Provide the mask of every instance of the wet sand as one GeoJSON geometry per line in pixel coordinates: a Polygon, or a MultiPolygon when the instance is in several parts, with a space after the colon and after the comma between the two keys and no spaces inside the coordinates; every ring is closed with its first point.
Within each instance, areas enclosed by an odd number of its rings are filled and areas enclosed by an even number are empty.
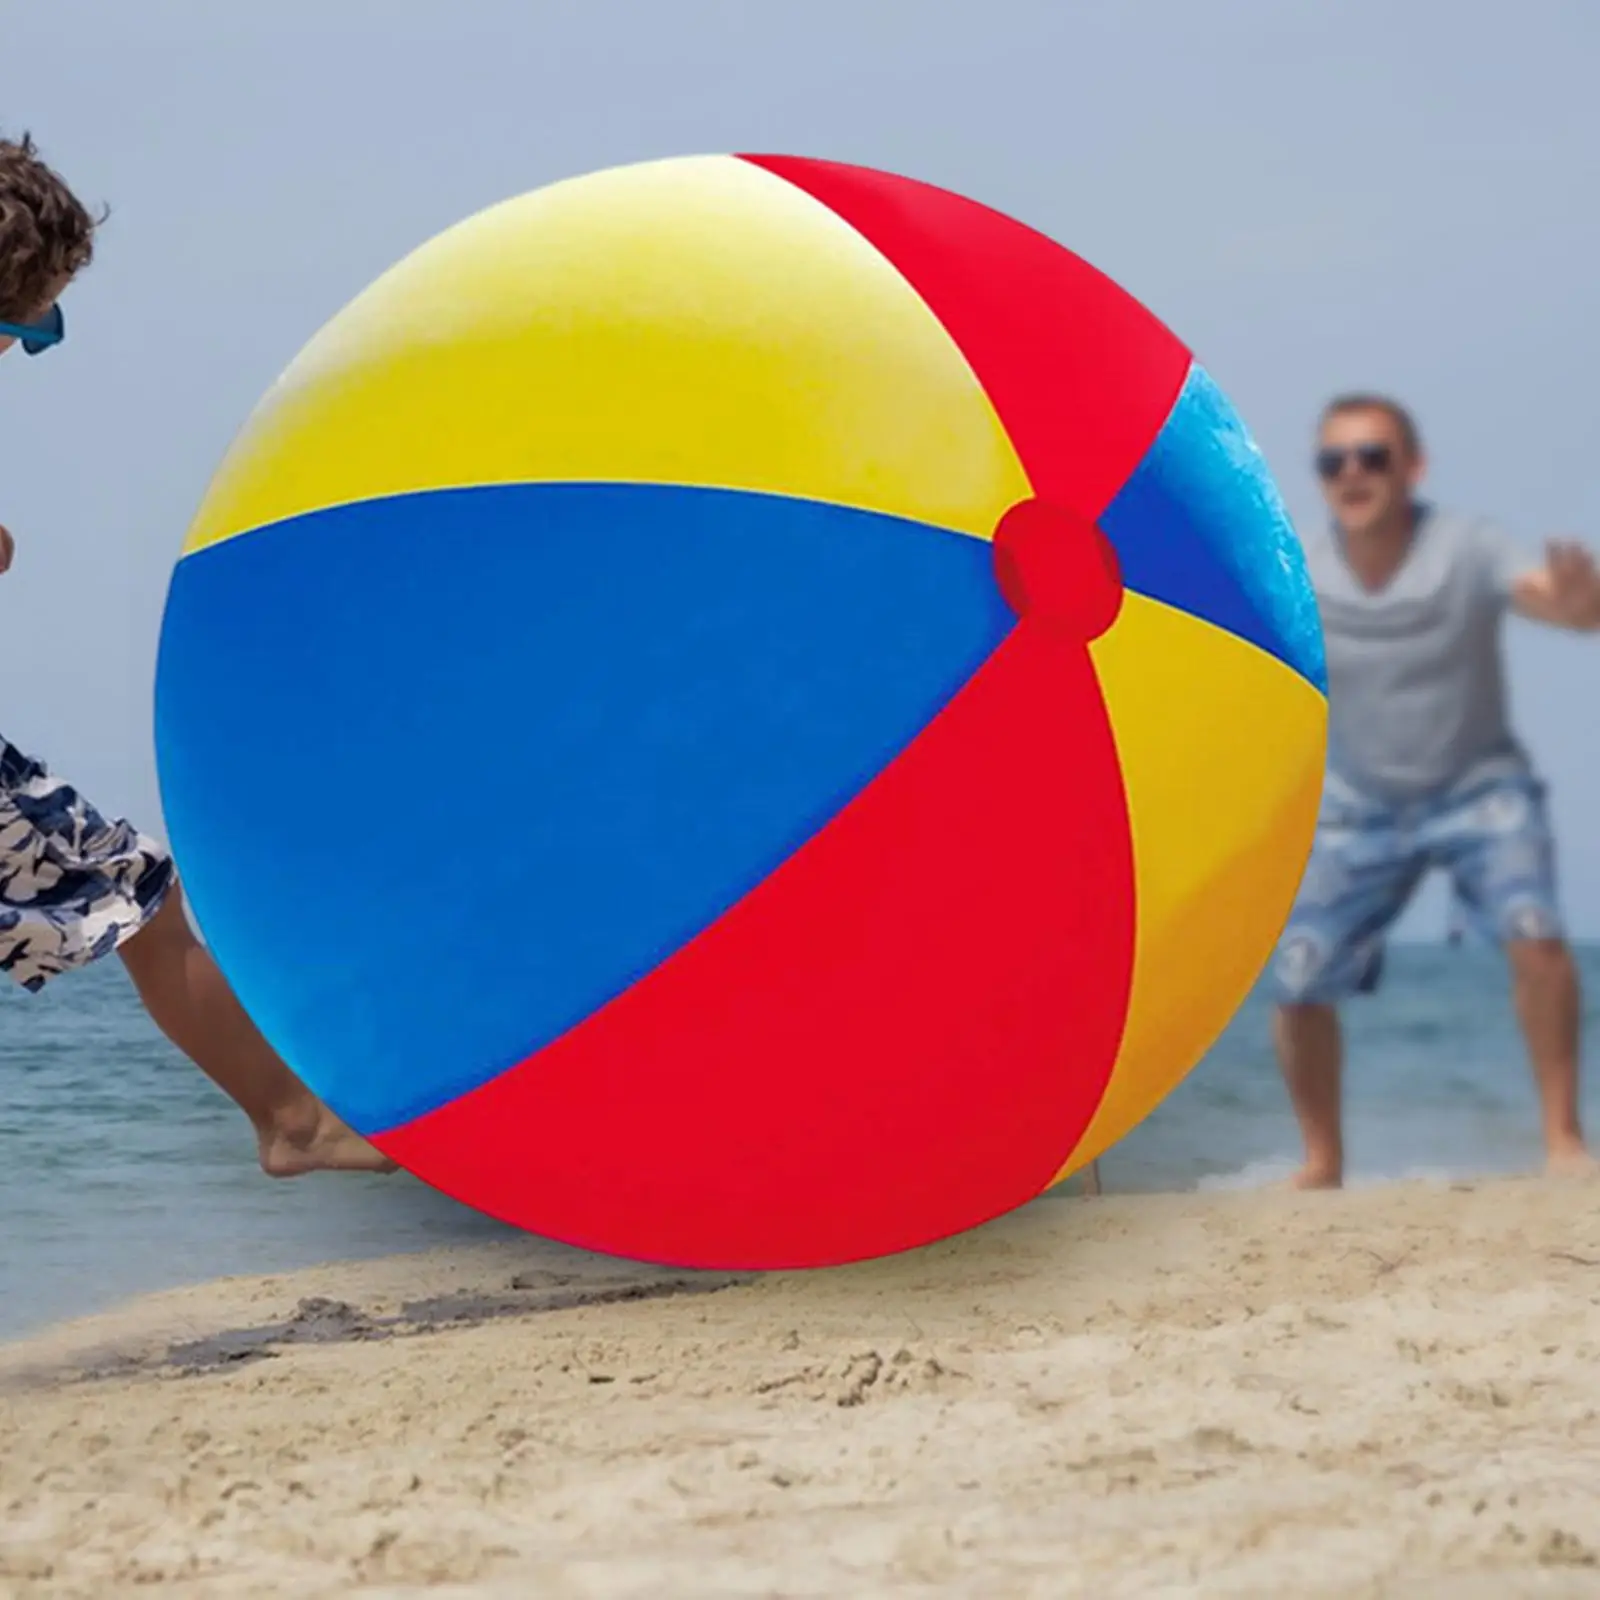
{"type": "Polygon", "coordinates": [[[629,1267],[515,1242],[210,1285],[154,1297],[0,1350],[0,1593],[8,1596],[409,1594],[523,1596],[1485,1596],[1600,1594],[1600,1186],[1499,1180],[1302,1196],[1286,1192],[1050,1199],[978,1233],[913,1255],[826,1273],[745,1278],[629,1267]]]}

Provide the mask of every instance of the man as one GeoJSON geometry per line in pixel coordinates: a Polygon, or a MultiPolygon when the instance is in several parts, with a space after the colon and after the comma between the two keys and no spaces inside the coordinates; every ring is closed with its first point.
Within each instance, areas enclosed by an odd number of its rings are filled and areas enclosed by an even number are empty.
{"type": "MultiPolygon", "coordinates": [[[[117,951],[155,1023],[247,1114],[255,1129],[261,1166],[272,1176],[292,1176],[318,1169],[393,1170],[393,1164],[339,1120],[300,1083],[253,1026],[186,920],[172,862],[160,847],[125,821],[106,819],[81,795],[0,738],[0,970],[32,992],[59,974],[117,951]]],[[[40,355],[60,343],[66,332],[58,297],[91,259],[95,222],[26,136],[20,141],[0,140],[0,355],[20,344],[27,354],[40,355]]],[[[0,574],[10,568],[16,548],[10,532],[0,526],[0,574]]],[[[14,692],[28,680],[19,672],[8,679],[14,692]]]]}
{"type": "Polygon", "coordinates": [[[1540,623],[1580,631],[1600,631],[1600,575],[1589,552],[1569,542],[1552,542],[1537,566],[1491,523],[1428,505],[1417,497],[1425,462],[1416,427],[1402,406],[1378,395],[1336,398],[1323,412],[1316,466],[1332,518],[1304,541],[1325,630],[1330,694],[1329,770],[1313,854],[1273,966],[1275,1042],[1306,1145],[1300,1187],[1337,1187],[1343,1178],[1338,1002],[1377,988],[1386,933],[1432,868],[1451,875],[1458,912],[1504,946],[1540,1102],[1548,1167],[1555,1172],[1591,1171],[1578,1109],[1580,992],[1575,965],[1563,937],[1554,882],[1554,852],[1543,787],[1508,723],[1499,626],[1507,609],[1540,623]]]}

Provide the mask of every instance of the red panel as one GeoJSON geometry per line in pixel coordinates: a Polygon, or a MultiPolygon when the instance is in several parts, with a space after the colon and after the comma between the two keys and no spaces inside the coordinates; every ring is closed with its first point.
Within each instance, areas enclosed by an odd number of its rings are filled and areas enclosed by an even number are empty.
{"type": "Polygon", "coordinates": [[[1134,938],[1131,841],[1113,739],[1085,646],[1052,628],[1024,622],[927,730],[826,828],[716,924],[562,1039],[468,1096],[376,1140],[410,1171],[465,1202],[537,1233],[608,1252],[690,1266],[763,1269],[831,1264],[911,1248],[986,1221],[1032,1198],[1053,1178],[1102,1096],[1123,1028],[1134,938]]]}
{"type": "Polygon", "coordinates": [[[750,161],[809,193],[866,236],[920,294],[966,356],[1005,425],[1037,495],[1092,519],[1104,510],[1140,461],[1171,411],[1191,363],[1190,353],[1164,325],[1109,278],[1045,235],[972,200],[921,182],[865,168],[787,156],[744,155],[750,161]]]}

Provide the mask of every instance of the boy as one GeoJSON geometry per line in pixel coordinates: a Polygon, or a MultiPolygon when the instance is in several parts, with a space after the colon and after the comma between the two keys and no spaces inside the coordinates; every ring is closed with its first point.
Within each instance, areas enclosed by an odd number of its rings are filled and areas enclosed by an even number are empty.
{"type": "MultiPolygon", "coordinates": [[[[126,821],[106,819],[75,790],[0,738],[0,970],[32,992],[59,974],[117,952],[153,1020],[248,1116],[256,1132],[261,1166],[271,1176],[288,1177],[319,1169],[389,1171],[394,1165],[323,1106],[281,1061],[249,1020],[209,955],[189,928],[171,858],[126,821]]],[[[96,221],[25,136],[19,141],[0,140],[0,356],[19,344],[27,355],[44,354],[66,334],[58,298],[91,260],[96,221]]],[[[0,526],[0,575],[10,567],[16,549],[10,532],[0,526]]]]}

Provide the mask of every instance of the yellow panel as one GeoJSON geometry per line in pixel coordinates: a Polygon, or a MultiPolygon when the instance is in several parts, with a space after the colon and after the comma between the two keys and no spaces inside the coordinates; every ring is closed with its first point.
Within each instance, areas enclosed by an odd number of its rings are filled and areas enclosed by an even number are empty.
{"type": "Polygon", "coordinates": [[[886,512],[988,538],[1002,511],[1031,492],[1021,465],[969,365],[925,304],[875,247],[823,205],[772,174],[730,156],[645,163],[566,181],[498,205],[441,234],[390,270],[317,334],[257,408],[223,463],[185,543],[185,552],[321,506],[441,487],[508,482],[594,480],[696,484],[805,496],[886,512]]]}
{"type": "Polygon", "coordinates": [[[1136,947],[1127,1027],[1112,1076],[1095,1117],[1055,1182],[1090,1162],[1139,1123],[1193,1067],[1230,1021],[1260,975],[1288,917],[1312,845],[1325,765],[1327,712],[1326,699],[1306,680],[1251,644],[1163,604],[1130,593],[1114,627],[1090,648],[1110,712],[1128,795],[1135,863],[1136,947]]]}

